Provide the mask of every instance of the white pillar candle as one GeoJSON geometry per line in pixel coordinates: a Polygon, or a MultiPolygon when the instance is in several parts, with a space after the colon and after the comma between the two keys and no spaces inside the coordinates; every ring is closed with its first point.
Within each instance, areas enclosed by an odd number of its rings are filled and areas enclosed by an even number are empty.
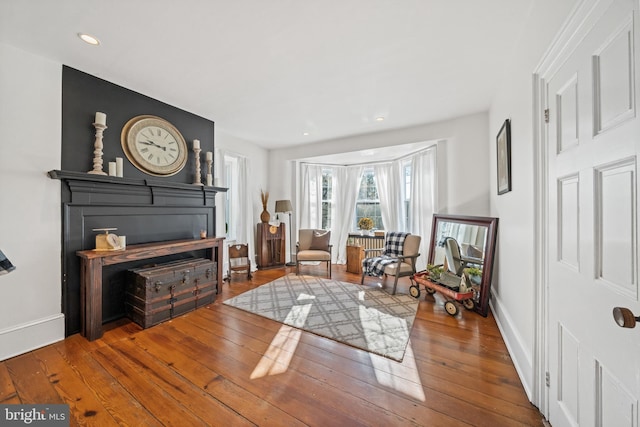
{"type": "Polygon", "coordinates": [[[215,185],[216,187],[220,187],[221,186],[221,182],[220,178],[215,178],[215,185]]]}
{"type": "Polygon", "coordinates": [[[196,149],[200,149],[200,141],[196,139],[194,140],[193,141],[193,148],[196,149]]]}
{"type": "Polygon", "coordinates": [[[106,114],[101,112],[96,112],[95,115],[95,123],[98,124],[102,125],[106,125],[106,114]]]}
{"type": "Polygon", "coordinates": [[[109,162],[109,176],[116,176],[117,170],[116,166],[116,162],[109,162]]]}
{"type": "Polygon", "coordinates": [[[208,161],[212,161],[213,159],[213,153],[211,152],[207,152],[206,155],[206,160],[208,161]]]}
{"type": "Polygon", "coordinates": [[[123,177],[123,158],[119,157],[116,157],[116,176],[119,177],[123,177]]]}

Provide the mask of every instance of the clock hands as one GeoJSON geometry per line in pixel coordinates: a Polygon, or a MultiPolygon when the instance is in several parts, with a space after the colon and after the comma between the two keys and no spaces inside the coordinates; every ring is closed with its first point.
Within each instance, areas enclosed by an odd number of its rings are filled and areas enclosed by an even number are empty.
{"type": "Polygon", "coordinates": [[[164,151],[166,151],[166,147],[161,146],[151,141],[137,141],[140,143],[146,145],[154,146],[163,150],[164,151]]]}

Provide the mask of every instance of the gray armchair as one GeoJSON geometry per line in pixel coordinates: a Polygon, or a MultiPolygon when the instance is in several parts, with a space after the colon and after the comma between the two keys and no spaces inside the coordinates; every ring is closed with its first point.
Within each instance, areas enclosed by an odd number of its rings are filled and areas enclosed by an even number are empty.
{"type": "Polygon", "coordinates": [[[300,267],[300,262],[311,261],[315,261],[326,262],[329,278],[331,278],[331,268],[332,246],[330,243],[330,231],[313,229],[301,229],[299,232],[299,239],[296,245],[296,274],[299,275],[300,267]]]}

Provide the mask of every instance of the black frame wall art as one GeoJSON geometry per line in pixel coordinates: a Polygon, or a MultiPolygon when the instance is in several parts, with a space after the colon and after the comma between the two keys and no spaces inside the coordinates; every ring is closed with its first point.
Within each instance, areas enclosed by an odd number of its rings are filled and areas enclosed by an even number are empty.
{"type": "Polygon", "coordinates": [[[512,190],[511,169],[511,137],[510,120],[506,119],[496,137],[497,151],[497,192],[499,196],[512,190]]]}

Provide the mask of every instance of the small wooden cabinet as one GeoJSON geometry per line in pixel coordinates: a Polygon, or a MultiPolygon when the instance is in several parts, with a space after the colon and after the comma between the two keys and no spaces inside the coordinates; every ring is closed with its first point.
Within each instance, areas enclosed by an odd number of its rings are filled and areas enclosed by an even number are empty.
{"type": "Polygon", "coordinates": [[[364,246],[356,245],[347,245],[347,266],[346,268],[347,272],[358,274],[362,274],[362,262],[364,258],[364,246]]]}
{"type": "Polygon", "coordinates": [[[274,226],[267,223],[258,223],[257,228],[257,258],[256,262],[259,269],[280,267],[285,265],[285,257],[286,253],[285,244],[285,225],[283,222],[278,226],[274,226]]]}

